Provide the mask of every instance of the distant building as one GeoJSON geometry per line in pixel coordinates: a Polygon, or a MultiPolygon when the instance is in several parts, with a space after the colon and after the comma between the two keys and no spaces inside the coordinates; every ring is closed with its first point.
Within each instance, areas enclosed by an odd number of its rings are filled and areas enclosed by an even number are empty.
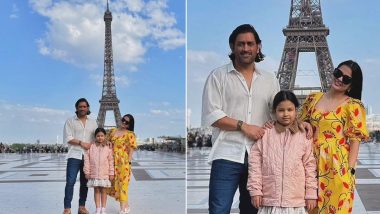
{"type": "Polygon", "coordinates": [[[378,131],[380,131],[380,114],[374,114],[370,105],[367,105],[366,108],[366,113],[367,117],[366,118],[366,122],[367,128],[369,132],[378,131]]]}
{"type": "Polygon", "coordinates": [[[195,133],[193,134],[197,133],[199,135],[211,135],[212,133],[212,127],[198,127],[196,128],[192,128],[188,131],[191,133],[195,133]]]}
{"type": "Polygon", "coordinates": [[[366,119],[367,127],[367,128],[369,132],[378,131],[380,130],[380,114],[368,114],[366,119]]]}

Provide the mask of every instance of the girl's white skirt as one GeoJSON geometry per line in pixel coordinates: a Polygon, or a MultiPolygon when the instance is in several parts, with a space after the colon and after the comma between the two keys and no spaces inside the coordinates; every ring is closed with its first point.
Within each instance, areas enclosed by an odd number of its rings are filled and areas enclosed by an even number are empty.
{"type": "Polygon", "coordinates": [[[305,207],[295,207],[297,208],[289,207],[273,207],[266,206],[259,208],[258,214],[308,214],[308,213],[305,207]]]}
{"type": "Polygon", "coordinates": [[[87,183],[87,186],[90,187],[111,187],[111,183],[110,180],[106,179],[89,179],[87,183]]]}

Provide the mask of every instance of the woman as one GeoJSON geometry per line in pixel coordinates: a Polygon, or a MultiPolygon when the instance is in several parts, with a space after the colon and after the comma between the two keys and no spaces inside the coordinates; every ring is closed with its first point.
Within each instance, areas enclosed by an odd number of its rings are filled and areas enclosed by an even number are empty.
{"type": "Polygon", "coordinates": [[[122,117],[120,127],[116,129],[111,129],[109,135],[109,140],[113,146],[115,169],[115,173],[114,182],[109,193],[113,197],[120,202],[120,210],[119,214],[130,214],[130,208],[128,202],[128,187],[130,179],[131,173],[131,163],[133,152],[137,147],[136,142],[136,138],[134,132],[134,120],[133,115],[127,114],[122,117]]]}
{"type": "Polygon", "coordinates": [[[361,101],[362,83],[363,79],[361,69],[357,63],[351,60],[343,62],[334,70],[332,84],[328,92],[324,93],[320,92],[311,94],[307,97],[300,114],[300,119],[308,122],[312,125],[314,132],[314,154],[317,160],[318,176],[318,213],[351,213],[353,204],[355,181],[355,168],[359,147],[359,143],[368,137],[368,133],[366,127],[366,121],[365,109],[361,101]]]}

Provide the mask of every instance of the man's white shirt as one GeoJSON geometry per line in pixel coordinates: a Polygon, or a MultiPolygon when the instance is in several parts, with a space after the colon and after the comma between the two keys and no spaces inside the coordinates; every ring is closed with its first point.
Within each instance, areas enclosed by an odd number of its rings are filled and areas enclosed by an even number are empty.
{"type": "Polygon", "coordinates": [[[76,139],[86,143],[90,143],[94,141],[95,140],[95,136],[94,135],[95,131],[98,126],[95,120],[87,116],[86,123],[85,127],[80,119],[79,119],[76,115],[71,118],[67,119],[64,126],[63,136],[63,143],[67,143],[68,145],[68,150],[67,159],[69,158],[82,159],[82,155],[84,155],[85,151],[81,146],[77,145],[72,145],[68,143],[71,140],[76,139]]]}
{"type": "MultiPolygon", "coordinates": [[[[248,124],[253,125],[262,126],[267,121],[271,119],[271,115],[272,103],[275,95],[280,89],[278,81],[271,73],[260,70],[256,68],[251,83],[251,89],[249,89],[242,74],[236,70],[231,61],[230,63],[212,71],[206,81],[203,93],[202,102],[202,126],[210,126],[218,120],[226,116],[237,120],[241,120],[248,124]]],[[[218,128],[213,128],[213,143],[208,162],[218,159],[224,159],[240,163],[244,163],[245,152],[249,151],[254,142],[246,137],[241,131],[225,131],[218,128]]]]}

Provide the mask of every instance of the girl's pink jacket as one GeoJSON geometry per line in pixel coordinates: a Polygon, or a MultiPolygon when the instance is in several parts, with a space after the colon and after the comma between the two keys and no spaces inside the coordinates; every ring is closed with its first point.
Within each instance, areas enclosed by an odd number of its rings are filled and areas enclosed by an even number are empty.
{"type": "Polygon", "coordinates": [[[313,155],[312,148],[312,144],[311,140],[307,140],[305,132],[301,132],[297,127],[291,127],[294,129],[286,129],[281,125],[276,123],[274,128],[267,129],[262,139],[257,141],[251,148],[249,159],[249,172],[247,188],[251,196],[263,196],[263,206],[298,207],[305,206],[305,199],[317,199],[317,190],[318,186],[317,182],[316,161],[313,155]]]}
{"type": "Polygon", "coordinates": [[[109,179],[109,176],[114,175],[114,161],[112,149],[107,145],[103,145],[96,143],[92,143],[90,149],[85,153],[84,158],[84,171],[85,175],[89,175],[91,180],[92,179],[109,179]]]}

